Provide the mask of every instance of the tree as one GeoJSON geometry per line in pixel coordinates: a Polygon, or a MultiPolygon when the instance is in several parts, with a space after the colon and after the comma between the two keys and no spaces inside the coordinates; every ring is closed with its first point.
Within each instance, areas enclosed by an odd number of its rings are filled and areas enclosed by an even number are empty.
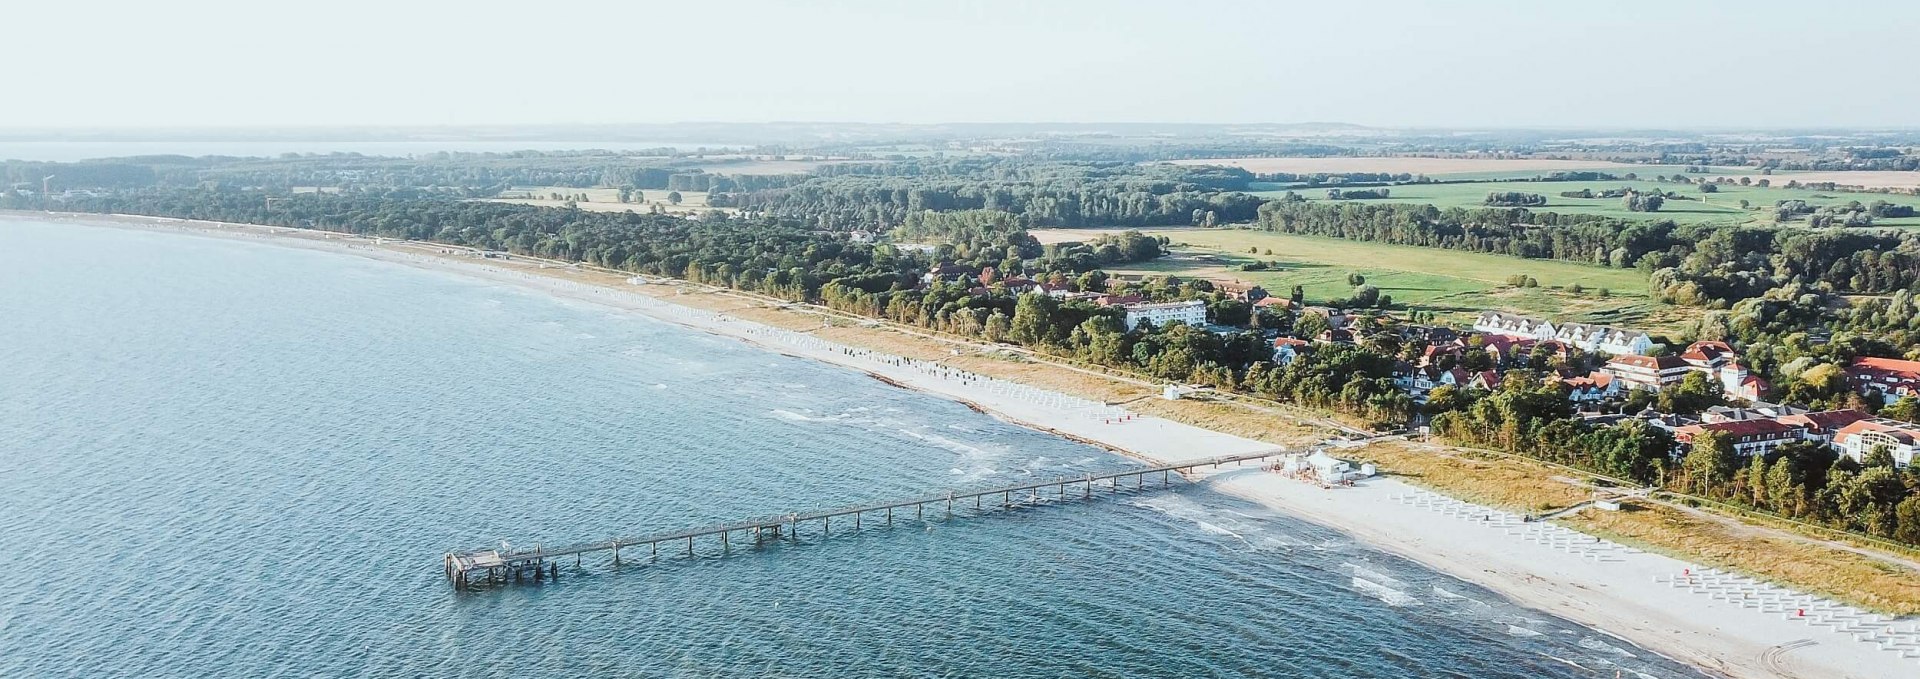
{"type": "Polygon", "coordinates": [[[1882,467],[1890,469],[1895,468],[1895,461],[1890,448],[1885,445],[1874,445],[1864,457],[1863,466],[1869,468],[1882,467]]]}
{"type": "Polygon", "coordinates": [[[670,191],[666,197],[667,201],[672,204],[677,206],[682,202],[683,198],[682,194],[677,191],[670,191]]]}
{"type": "Polygon", "coordinates": [[[1738,465],[1731,436],[1723,432],[1708,430],[1695,435],[1692,439],[1690,449],[1682,461],[1682,468],[1686,474],[1686,482],[1689,489],[1698,494],[1712,494],[1727,484],[1738,465]]]}

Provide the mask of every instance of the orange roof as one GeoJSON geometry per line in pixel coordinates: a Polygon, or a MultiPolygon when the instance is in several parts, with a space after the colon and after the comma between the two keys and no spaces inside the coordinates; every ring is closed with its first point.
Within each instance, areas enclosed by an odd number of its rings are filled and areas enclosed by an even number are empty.
{"type": "Polygon", "coordinates": [[[1754,420],[1736,420],[1707,424],[1688,425],[1674,429],[1676,440],[1689,441],[1697,434],[1708,431],[1722,432],[1737,437],[1791,432],[1802,428],[1777,420],[1758,419],[1754,420]]]}
{"type": "Polygon", "coordinates": [[[1920,426],[1881,418],[1874,418],[1853,422],[1840,429],[1835,436],[1835,441],[1839,442],[1858,434],[1869,432],[1876,432],[1889,435],[1909,446],[1920,440],[1920,426]]]}
{"type": "Polygon", "coordinates": [[[1895,374],[1906,379],[1920,379],[1920,361],[1911,361],[1898,359],[1877,357],[1859,357],[1851,364],[1850,369],[1861,369],[1895,374]]]}
{"type": "Polygon", "coordinates": [[[1863,420],[1873,419],[1872,415],[1858,410],[1849,409],[1843,410],[1822,411],[1783,416],[1777,419],[1783,422],[1803,426],[1818,432],[1835,431],[1863,420]]]}

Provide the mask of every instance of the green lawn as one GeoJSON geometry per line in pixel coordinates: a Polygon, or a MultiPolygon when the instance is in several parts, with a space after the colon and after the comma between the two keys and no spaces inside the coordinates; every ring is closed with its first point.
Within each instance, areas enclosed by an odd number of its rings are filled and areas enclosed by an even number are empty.
{"type": "MultiPolygon", "coordinates": [[[[1800,199],[1815,205],[1843,204],[1854,200],[1866,205],[1877,200],[1920,207],[1920,196],[1820,191],[1722,184],[1718,193],[1700,193],[1695,185],[1639,181],[1561,182],[1491,181],[1454,184],[1414,184],[1386,187],[1392,195],[1381,202],[1424,203],[1444,207],[1482,207],[1488,192],[1519,191],[1547,196],[1548,205],[1532,209],[1572,214],[1595,214],[1628,219],[1670,219],[1682,224],[1704,222],[1769,224],[1773,222],[1772,206],[1779,200],[1800,199]],[[1626,209],[1621,198],[1563,198],[1558,194],[1565,191],[1617,189],[1623,187],[1669,191],[1701,200],[1668,200],[1658,213],[1636,213],[1626,209]],[[1746,199],[1752,208],[1742,210],[1738,202],[1746,199]]],[[[1876,226],[1899,227],[1920,226],[1920,217],[1876,220],[1876,226]]],[[[1294,192],[1310,200],[1327,200],[1326,189],[1301,189],[1294,192]]],[[[1793,176],[1785,173],[1774,178],[1774,183],[1783,184],[1793,176]]],[[[1261,191],[1255,195],[1277,197],[1285,191],[1261,191]]]]}
{"type": "Polygon", "coordinates": [[[1309,303],[1351,296],[1348,274],[1357,272],[1400,305],[1439,312],[1451,321],[1469,321],[1482,310],[1493,309],[1572,320],[1620,325],[1659,332],[1671,329],[1690,318],[1683,310],[1650,301],[1647,279],[1641,272],[1562,262],[1236,229],[1167,229],[1148,232],[1169,237],[1174,254],[1151,263],[1111,267],[1112,272],[1234,279],[1257,283],[1275,294],[1285,295],[1293,285],[1302,285],[1309,303]],[[1506,284],[1508,277],[1517,274],[1533,276],[1540,287],[1515,289],[1506,284]],[[1239,266],[1252,261],[1279,262],[1278,270],[1242,271],[1239,266]],[[1586,289],[1579,294],[1570,290],[1576,284],[1586,289]],[[1604,287],[1610,294],[1602,298],[1597,292],[1604,287]]]}

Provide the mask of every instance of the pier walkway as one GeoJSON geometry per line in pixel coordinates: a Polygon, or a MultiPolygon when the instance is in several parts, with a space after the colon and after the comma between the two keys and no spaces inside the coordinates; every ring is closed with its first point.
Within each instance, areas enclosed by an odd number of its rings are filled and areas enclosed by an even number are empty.
{"type": "Polygon", "coordinates": [[[609,552],[613,564],[620,565],[623,550],[645,550],[646,557],[658,556],[662,546],[693,556],[698,541],[717,542],[723,554],[731,550],[736,536],[752,546],[780,540],[798,540],[801,527],[818,525],[822,535],[830,534],[832,519],[839,518],[857,531],[865,521],[879,520],[891,525],[896,510],[913,510],[915,519],[924,519],[929,506],[951,519],[957,503],[972,501],[973,509],[984,510],[996,499],[1000,508],[1092,498],[1096,489],[1119,493],[1132,481],[1132,490],[1146,490],[1150,476],[1159,475],[1159,487],[1170,486],[1173,472],[1186,477],[1197,470],[1266,460],[1288,454],[1284,449],[1182,461],[1178,463],[987,488],[950,491],[931,495],[819,511],[763,517],[644,535],[551,547],[537,545],[531,549],[485,549],[446,553],[443,562],[446,577],[457,590],[478,585],[558,578],[559,560],[572,556],[578,566],[584,554],[609,552]]]}

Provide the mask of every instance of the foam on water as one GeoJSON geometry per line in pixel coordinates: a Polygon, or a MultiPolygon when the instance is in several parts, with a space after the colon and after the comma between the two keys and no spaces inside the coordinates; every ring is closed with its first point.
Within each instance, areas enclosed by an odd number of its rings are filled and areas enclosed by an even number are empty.
{"type": "MultiPolygon", "coordinates": [[[[1500,620],[1543,619],[1473,586],[1357,545],[1341,534],[1190,485],[978,518],[893,522],[757,550],[701,545],[703,559],[563,567],[561,582],[454,594],[440,576],[439,555],[454,548],[592,539],[927,493],[1005,477],[1100,472],[1138,465],[1101,450],[1006,424],[947,400],[901,391],[860,374],[502,286],[425,270],[260,244],[0,220],[0,432],[2,545],[38,558],[30,576],[0,579],[0,676],[496,676],[526,679],[585,676],[1190,676],[1582,678],[1594,675],[1544,658],[1607,653],[1577,642],[1600,634],[1552,619],[1526,625],[1557,633],[1514,637],[1500,620]],[[1464,616],[1455,605],[1405,605],[1440,586],[1493,607],[1497,615],[1464,616]],[[1390,645],[1394,655],[1347,652],[1390,645]]],[[[1612,655],[1627,671],[1679,677],[1688,671],[1656,658],[1612,655]]]]}

